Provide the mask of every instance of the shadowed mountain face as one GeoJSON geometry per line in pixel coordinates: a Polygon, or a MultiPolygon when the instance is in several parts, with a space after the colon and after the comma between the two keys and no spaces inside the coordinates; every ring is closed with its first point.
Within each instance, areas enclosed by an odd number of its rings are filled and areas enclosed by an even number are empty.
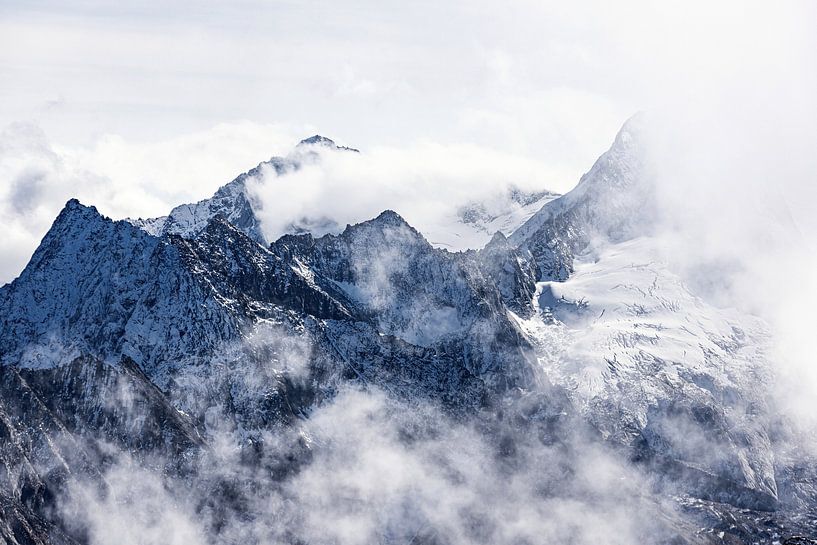
{"type": "Polygon", "coordinates": [[[0,537],[9,543],[114,543],[92,510],[124,505],[137,522],[129,529],[153,543],[149,529],[162,527],[150,503],[117,490],[125,458],[143,482],[161,481],[155,505],[165,500],[190,517],[195,542],[358,543],[453,543],[591,542],[581,527],[627,521],[614,527],[616,542],[733,543],[815,537],[809,518],[817,506],[813,464],[790,448],[797,440],[779,420],[762,387],[772,372],[764,352],[769,335],[760,320],[710,306],[690,293],[650,246],[652,189],[636,121],[630,121],[573,192],[550,201],[507,238],[499,231],[483,250],[458,253],[437,249],[394,211],[318,238],[307,232],[266,241],[245,182],[264,168],[280,174],[320,158],[315,148],[355,154],[320,135],[306,139],[286,158],[275,158],[222,187],[211,199],[175,208],[166,218],[115,222],[74,200],[68,202],[19,278],[0,289],[0,537]],[[414,482],[383,469],[419,470],[414,482]],[[353,525],[356,538],[337,529],[353,525]]]}

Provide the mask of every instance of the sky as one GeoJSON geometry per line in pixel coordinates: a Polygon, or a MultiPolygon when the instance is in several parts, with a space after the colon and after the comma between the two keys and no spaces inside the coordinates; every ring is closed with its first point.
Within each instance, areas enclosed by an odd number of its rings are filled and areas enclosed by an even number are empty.
{"type": "MultiPolygon", "coordinates": [[[[396,169],[413,163],[412,176],[397,176],[409,184],[461,169],[465,174],[444,183],[469,188],[475,164],[481,172],[478,193],[495,181],[564,192],[570,189],[610,143],[622,123],[635,112],[661,110],[671,123],[700,128],[705,118],[726,135],[742,137],[758,128],[776,145],[776,162],[808,156],[813,136],[817,7],[806,1],[649,2],[555,1],[466,2],[264,1],[209,2],[142,0],[134,2],[7,0],[0,7],[0,220],[7,230],[1,245],[0,283],[17,275],[65,201],[73,196],[114,218],[163,215],[174,205],[207,197],[219,186],[272,155],[283,155],[299,140],[316,132],[378,156],[400,155],[396,169]],[[454,158],[442,169],[438,157],[454,158]]],[[[812,191],[790,199],[793,211],[810,230],[812,191]]],[[[801,176],[801,162],[788,169],[801,176]]]]}

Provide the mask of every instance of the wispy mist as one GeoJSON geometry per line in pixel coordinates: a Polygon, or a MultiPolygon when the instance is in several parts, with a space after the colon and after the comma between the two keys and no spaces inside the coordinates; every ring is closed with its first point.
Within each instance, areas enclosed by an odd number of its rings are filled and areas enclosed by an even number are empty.
{"type": "Polygon", "coordinates": [[[75,481],[61,506],[63,513],[86,525],[93,544],[132,542],[137,543],[241,543],[298,542],[349,545],[372,543],[595,543],[600,540],[628,545],[658,539],[683,517],[651,498],[646,477],[574,429],[555,443],[542,442],[507,423],[492,420],[457,422],[429,405],[406,406],[378,391],[347,388],[291,431],[265,435],[260,456],[247,457],[250,447],[237,433],[219,429],[209,438],[212,447],[200,458],[194,477],[174,478],[157,472],[163,461],[149,458],[140,462],[121,452],[105,475],[105,487],[75,481]],[[312,454],[304,460],[284,462],[305,444],[312,454]]]}

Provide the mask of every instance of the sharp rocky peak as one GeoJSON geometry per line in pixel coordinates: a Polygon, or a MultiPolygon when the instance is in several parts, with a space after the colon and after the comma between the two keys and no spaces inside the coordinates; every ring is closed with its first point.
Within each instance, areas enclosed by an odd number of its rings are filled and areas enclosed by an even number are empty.
{"type": "Polygon", "coordinates": [[[411,227],[406,220],[396,212],[390,209],[387,209],[380,213],[377,217],[370,221],[370,223],[374,223],[393,226],[404,226],[411,227]]]}
{"type": "Polygon", "coordinates": [[[486,247],[503,246],[507,244],[507,237],[500,231],[496,231],[486,247]]]}
{"type": "Polygon", "coordinates": [[[296,149],[306,147],[319,146],[335,150],[339,150],[355,152],[359,152],[359,150],[354,148],[338,145],[331,139],[318,134],[317,134],[302,140],[297,144],[296,149]]]}
{"type": "Polygon", "coordinates": [[[336,145],[334,141],[329,138],[316,134],[316,135],[306,138],[300,141],[298,145],[300,146],[305,145],[312,145],[317,144],[321,145],[334,146],[336,145]]]}
{"type": "MultiPolygon", "coordinates": [[[[381,239],[386,243],[390,245],[398,244],[403,245],[408,244],[417,245],[431,249],[431,245],[420,232],[413,227],[401,216],[393,210],[385,210],[375,218],[352,225],[348,225],[338,237],[352,241],[357,244],[370,244],[381,239]]],[[[321,238],[332,237],[331,234],[321,238]]]]}
{"type": "Polygon", "coordinates": [[[258,242],[265,245],[269,243],[262,230],[260,221],[256,213],[260,205],[253,193],[248,187],[248,182],[253,181],[266,184],[268,176],[279,176],[296,171],[306,165],[320,161],[322,150],[359,153],[357,149],[338,145],[332,140],[320,135],[315,135],[300,141],[285,157],[275,156],[240,175],[217,190],[213,196],[195,203],[183,204],[175,207],[167,216],[147,219],[132,219],[127,221],[154,235],[175,234],[190,238],[195,236],[205,228],[211,218],[218,214],[223,215],[228,221],[258,242]]]}
{"type": "Polygon", "coordinates": [[[40,268],[42,264],[57,255],[62,255],[70,259],[71,254],[78,251],[78,245],[83,241],[91,242],[95,240],[97,245],[103,245],[108,237],[115,236],[121,238],[130,236],[134,234],[152,238],[151,235],[124,221],[115,221],[99,212],[96,207],[83,205],[79,200],[72,198],[67,202],[50,227],[21,275],[30,274],[40,268]]]}
{"type": "Polygon", "coordinates": [[[109,220],[99,212],[95,206],[83,205],[76,197],[68,200],[52,225],[61,225],[68,222],[72,222],[81,219],[98,218],[104,220],[109,220]]]}

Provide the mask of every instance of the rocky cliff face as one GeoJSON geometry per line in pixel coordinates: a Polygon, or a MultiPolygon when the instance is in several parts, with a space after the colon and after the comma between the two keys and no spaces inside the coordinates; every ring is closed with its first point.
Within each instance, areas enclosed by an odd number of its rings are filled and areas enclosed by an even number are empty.
{"type": "MultiPolygon", "coordinates": [[[[264,237],[244,182],[259,169],[238,177],[205,202],[177,207],[166,218],[115,222],[76,201],[68,202],[19,278],[0,289],[0,403],[2,536],[8,543],[92,543],[94,539],[59,503],[75,481],[86,478],[104,488],[114,452],[127,452],[158,473],[187,478],[199,512],[218,513],[209,529],[219,541],[228,516],[248,521],[263,518],[252,506],[254,474],[275,489],[305,474],[322,447],[299,431],[348,385],[383,392],[406,411],[432,405],[453,421],[472,424],[496,452],[498,467],[515,468],[532,442],[565,472],[537,495],[575,494],[576,459],[598,444],[647,477],[654,502],[672,501],[675,506],[653,535],[685,543],[778,539],[809,531],[808,515],[817,505],[803,459],[777,456],[781,433],[761,386],[769,377],[765,326],[757,319],[710,306],[690,294],[650,245],[650,183],[635,122],[630,122],[572,192],[547,204],[509,237],[498,233],[483,250],[458,253],[437,249],[393,211],[330,235],[290,234],[270,243],[264,237]],[[203,461],[219,450],[226,425],[241,456],[242,476],[204,476],[203,461]],[[296,437],[282,453],[278,443],[296,437]]],[[[311,159],[314,146],[336,146],[328,139],[313,136],[287,158],[271,160],[265,167],[281,173],[311,159]]],[[[431,432],[422,417],[398,435],[407,446],[431,432]]],[[[427,520],[414,536],[427,543],[445,542],[427,520]]]]}

